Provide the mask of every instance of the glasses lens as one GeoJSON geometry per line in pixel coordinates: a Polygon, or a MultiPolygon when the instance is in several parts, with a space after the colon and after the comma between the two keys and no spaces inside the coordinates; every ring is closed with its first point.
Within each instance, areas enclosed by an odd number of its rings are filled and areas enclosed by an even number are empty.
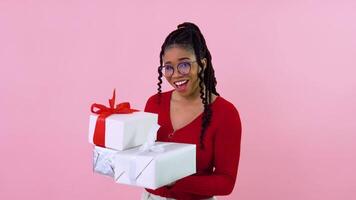
{"type": "Polygon", "coordinates": [[[188,62],[181,62],[183,63],[179,63],[177,67],[179,72],[182,74],[187,74],[189,73],[191,68],[191,64],[188,62]]]}
{"type": "Polygon", "coordinates": [[[164,72],[165,76],[171,76],[173,74],[174,70],[174,68],[172,66],[168,65],[167,65],[162,68],[164,68],[164,72]]]}

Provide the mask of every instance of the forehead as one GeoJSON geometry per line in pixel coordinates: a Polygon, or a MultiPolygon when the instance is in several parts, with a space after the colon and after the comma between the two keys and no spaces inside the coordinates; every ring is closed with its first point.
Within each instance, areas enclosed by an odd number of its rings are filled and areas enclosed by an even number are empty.
{"type": "Polygon", "coordinates": [[[189,59],[193,60],[195,57],[194,53],[190,50],[185,48],[179,47],[169,47],[171,48],[166,49],[164,54],[162,58],[164,63],[173,62],[177,62],[185,58],[185,59],[189,59]]]}

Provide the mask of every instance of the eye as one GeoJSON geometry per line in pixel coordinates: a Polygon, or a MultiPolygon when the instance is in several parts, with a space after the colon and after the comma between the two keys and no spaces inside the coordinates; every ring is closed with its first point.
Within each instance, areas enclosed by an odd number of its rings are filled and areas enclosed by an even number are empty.
{"type": "Polygon", "coordinates": [[[163,65],[164,72],[163,72],[165,76],[169,77],[174,73],[174,69],[173,66],[169,65],[165,65],[164,67],[163,65]]]}
{"type": "Polygon", "coordinates": [[[189,74],[191,67],[191,63],[189,62],[183,62],[179,64],[177,68],[178,68],[178,71],[182,74],[189,74]]]}
{"type": "Polygon", "coordinates": [[[190,63],[188,62],[182,62],[181,64],[180,62],[178,66],[180,67],[187,68],[185,67],[190,67],[190,63]]]}
{"type": "Polygon", "coordinates": [[[166,70],[173,70],[173,66],[169,65],[165,65],[162,67],[166,70]]]}

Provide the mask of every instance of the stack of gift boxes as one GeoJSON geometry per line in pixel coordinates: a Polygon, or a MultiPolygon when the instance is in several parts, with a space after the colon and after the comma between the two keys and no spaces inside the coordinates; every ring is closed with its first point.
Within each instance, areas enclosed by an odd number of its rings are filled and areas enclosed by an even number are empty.
{"type": "Polygon", "coordinates": [[[196,146],[191,144],[174,143],[164,142],[156,142],[156,135],[159,128],[157,114],[139,111],[134,109],[131,109],[129,103],[121,103],[115,106],[115,89],[113,96],[109,101],[109,107],[99,104],[93,104],[91,110],[89,129],[89,141],[93,145],[93,171],[100,174],[112,177],[115,182],[152,189],[156,189],[162,186],[167,185],[173,182],[196,172],[196,146]]]}

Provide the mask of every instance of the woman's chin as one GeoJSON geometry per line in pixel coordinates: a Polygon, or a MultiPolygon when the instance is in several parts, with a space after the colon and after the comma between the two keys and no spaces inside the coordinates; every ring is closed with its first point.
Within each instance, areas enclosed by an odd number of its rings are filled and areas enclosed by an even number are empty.
{"type": "Polygon", "coordinates": [[[181,88],[177,87],[179,88],[175,88],[176,91],[183,94],[184,92],[185,94],[188,90],[188,88],[187,87],[181,88]]]}

